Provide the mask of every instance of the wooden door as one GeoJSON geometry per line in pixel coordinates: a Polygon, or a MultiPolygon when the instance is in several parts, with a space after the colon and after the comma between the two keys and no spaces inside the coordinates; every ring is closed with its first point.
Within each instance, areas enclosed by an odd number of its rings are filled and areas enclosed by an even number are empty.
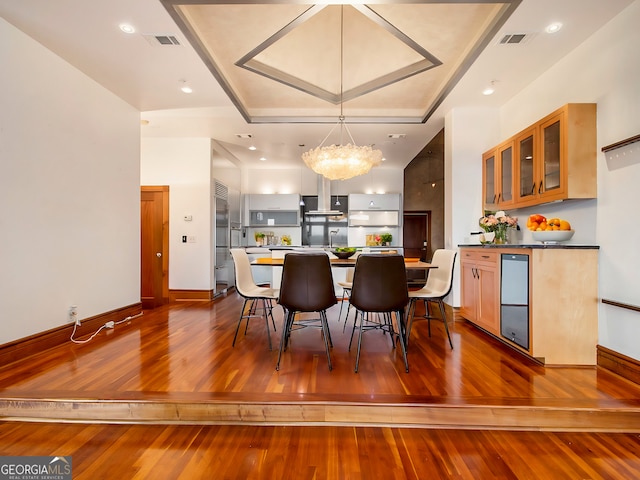
{"type": "MultiPolygon", "coordinates": [[[[423,261],[427,261],[431,258],[429,233],[430,231],[430,217],[428,212],[405,212],[403,216],[403,246],[404,256],[410,258],[419,258],[423,261]]],[[[409,283],[420,285],[426,282],[427,271],[423,270],[418,270],[414,271],[408,270],[407,273],[409,283]]]]}
{"type": "Polygon", "coordinates": [[[154,308],[168,302],[169,295],[168,290],[168,224],[169,186],[142,186],[141,191],[141,299],[143,308],[154,308]]]}

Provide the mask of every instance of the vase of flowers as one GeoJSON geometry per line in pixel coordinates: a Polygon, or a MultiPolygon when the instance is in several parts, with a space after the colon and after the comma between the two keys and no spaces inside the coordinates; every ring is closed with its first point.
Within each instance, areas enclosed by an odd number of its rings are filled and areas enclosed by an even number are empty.
{"type": "Polygon", "coordinates": [[[517,218],[508,216],[504,211],[499,211],[492,214],[487,214],[479,220],[480,227],[486,232],[494,232],[494,244],[504,244],[508,243],[507,234],[509,228],[517,228],[517,218]]]}

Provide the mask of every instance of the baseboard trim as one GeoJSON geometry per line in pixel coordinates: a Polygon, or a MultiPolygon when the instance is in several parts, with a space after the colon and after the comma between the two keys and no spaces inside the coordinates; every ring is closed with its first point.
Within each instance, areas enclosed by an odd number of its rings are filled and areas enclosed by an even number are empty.
{"type": "Polygon", "coordinates": [[[214,290],[169,290],[169,301],[172,303],[184,301],[210,301],[214,299],[214,290]]]}
{"type": "Polygon", "coordinates": [[[640,384],[640,361],[627,356],[597,344],[597,365],[615,373],[620,376],[637,384],[640,384]]]}
{"type": "MultiPolygon", "coordinates": [[[[6,365],[25,358],[26,357],[60,345],[69,342],[70,337],[73,330],[73,324],[71,323],[45,331],[4,344],[0,346],[0,364],[6,365]]],[[[123,307],[91,317],[82,320],[81,325],[77,327],[76,331],[75,338],[81,338],[94,332],[107,322],[111,321],[116,322],[120,321],[130,316],[134,316],[142,313],[142,304],[140,302],[123,307]]]]}

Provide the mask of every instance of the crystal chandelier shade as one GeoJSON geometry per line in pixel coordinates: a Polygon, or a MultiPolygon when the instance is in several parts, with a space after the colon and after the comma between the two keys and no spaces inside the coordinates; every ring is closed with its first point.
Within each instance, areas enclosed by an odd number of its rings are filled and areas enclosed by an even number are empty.
{"type": "Polygon", "coordinates": [[[320,146],[303,154],[302,158],[307,166],[317,173],[331,180],[345,180],[350,178],[368,173],[372,167],[380,164],[382,160],[382,153],[368,146],[360,146],[349,144],[345,145],[340,145],[320,146]]]}

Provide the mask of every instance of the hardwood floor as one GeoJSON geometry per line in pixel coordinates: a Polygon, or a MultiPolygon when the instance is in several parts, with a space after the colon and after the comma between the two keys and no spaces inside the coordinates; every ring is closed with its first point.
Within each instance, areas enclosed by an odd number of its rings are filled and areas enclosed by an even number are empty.
{"type": "Polygon", "coordinates": [[[640,475],[640,439],[637,434],[562,433],[417,429],[376,427],[309,427],[203,426],[28,424],[6,422],[0,424],[0,454],[24,456],[31,455],[71,456],[74,479],[267,479],[442,479],[449,478],[474,480],[485,479],[633,479],[640,475]]]}
{"type": "Polygon", "coordinates": [[[283,315],[279,307],[275,308],[277,332],[271,332],[275,350],[268,350],[264,321],[254,320],[245,332],[243,324],[235,348],[230,348],[242,302],[235,292],[211,302],[184,302],[146,311],[143,316],[101,333],[84,346],[69,343],[0,368],[0,451],[0,455],[73,455],[74,478],[211,478],[213,472],[216,478],[572,478],[640,478],[640,386],[599,368],[545,368],[509,349],[464,321],[451,325],[454,350],[450,349],[441,322],[433,321],[431,339],[424,321],[414,323],[409,350],[410,373],[405,373],[399,349],[395,351],[388,336],[376,331],[365,333],[359,374],[354,374],[355,351],[348,351],[351,320],[343,334],[343,323],[338,323],[339,304],[328,311],[333,344],[333,372],[328,370],[320,331],[309,329],[294,332],[278,373],[275,369],[283,315]]]}

